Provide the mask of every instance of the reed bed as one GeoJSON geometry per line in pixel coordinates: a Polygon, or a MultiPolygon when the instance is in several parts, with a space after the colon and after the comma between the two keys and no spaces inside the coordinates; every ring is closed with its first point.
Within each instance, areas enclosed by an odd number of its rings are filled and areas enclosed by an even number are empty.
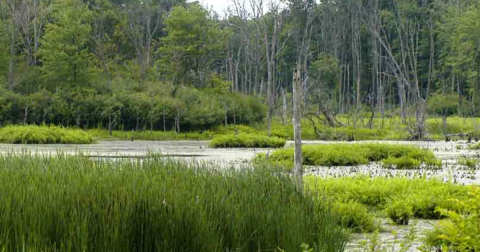
{"type": "Polygon", "coordinates": [[[10,155],[0,156],[0,251],[201,251],[276,251],[280,249],[287,251],[300,251],[301,244],[307,244],[316,251],[343,251],[348,236],[337,224],[338,218],[322,200],[307,192],[300,194],[296,188],[293,180],[288,174],[280,173],[265,166],[225,169],[201,163],[187,163],[153,156],[141,161],[93,161],[84,157],[57,154],[56,157],[22,155],[16,156],[10,155]]]}

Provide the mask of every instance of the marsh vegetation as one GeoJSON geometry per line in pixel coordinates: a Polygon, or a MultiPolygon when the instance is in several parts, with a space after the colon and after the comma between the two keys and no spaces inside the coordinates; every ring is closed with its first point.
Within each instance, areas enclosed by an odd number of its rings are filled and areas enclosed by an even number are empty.
{"type": "Polygon", "coordinates": [[[407,227],[420,218],[438,220],[434,231],[423,230],[420,239],[413,232],[404,232],[400,246],[392,246],[389,251],[423,250],[448,252],[479,251],[479,197],[480,123],[480,46],[480,0],[415,0],[330,1],[296,0],[229,0],[228,12],[217,13],[201,1],[179,0],[132,1],[122,0],[1,0],[0,5],[0,188],[0,251],[245,251],[308,252],[346,250],[354,232],[368,234],[372,238],[359,251],[382,251],[389,242],[384,241],[386,219],[391,227],[407,227]],[[378,143],[387,140],[419,141],[412,143],[398,142],[378,143]],[[438,140],[462,142],[440,144],[438,140]]]}

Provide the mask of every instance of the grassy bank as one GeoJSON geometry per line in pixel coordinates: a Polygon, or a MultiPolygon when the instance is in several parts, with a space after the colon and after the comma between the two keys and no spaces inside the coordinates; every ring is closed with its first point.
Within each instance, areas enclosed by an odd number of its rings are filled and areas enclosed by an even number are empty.
{"type": "MultiPolygon", "coordinates": [[[[441,167],[441,161],[435,158],[435,156],[431,151],[414,146],[382,144],[324,144],[320,145],[308,145],[303,147],[302,151],[305,165],[316,166],[352,166],[364,164],[371,162],[382,162],[383,166],[390,168],[403,169],[408,169],[419,168],[422,164],[431,167],[441,167]]],[[[277,150],[267,157],[272,162],[285,164],[290,167],[293,162],[294,154],[294,148],[289,148],[277,150]]]]}
{"type": "MultiPolygon", "coordinates": [[[[396,117],[383,120],[379,118],[375,118],[370,128],[366,121],[358,121],[356,127],[352,126],[353,122],[348,118],[344,116],[337,117],[346,126],[332,127],[324,125],[320,121],[316,122],[317,132],[313,127],[311,121],[304,119],[302,121],[302,138],[305,140],[328,140],[332,141],[369,140],[408,140],[410,136],[407,129],[406,125],[402,123],[400,118],[396,117]]],[[[211,140],[220,136],[242,134],[267,136],[266,123],[257,123],[249,126],[241,125],[218,126],[207,130],[190,132],[158,131],[141,130],[137,131],[112,131],[112,136],[107,129],[92,129],[85,131],[95,139],[100,140],[138,140],[161,141],[169,141],[192,140],[196,141],[205,140],[211,140]]],[[[447,133],[451,134],[462,133],[471,133],[476,131],[476,125],[480,125],[480,119],[452,117],[447,119],[447,133]]],[[[289,140],[293,140],[293,128],[291,124],[283,124],[277,119],[273,120],[271,136],[289,140]]],[[[431,118],[427,120],[427,129],[431,138],[437,140],[444,140],[443,127],[441,118],[431,118]]]]}
{"type": "Polygon", "coordinates": [[[315,251],[343,251],[347,236],[337,224],[337,218],[325,204],[308,193],[301,195],[297,193],[292,177],[261,167],[250,169],[220,169],[200,164],[190,164],[153,157],[142,162],[138,161],[95,162],[81,157],[60,156],[56,158],[17,156],[0,157],[0,251],[209,251],[275,251],[280,248],[286,251],[300,251],[301,244],[307,244],[315,251]]]}
{"type": "Polygon", "coordinates": [[[0,143],[19,144],[89,144],[94,142],[94,138],[86,132],[81,130],[64,128],[56,126],[48,126],[44,125],[40,126],[35,125],[21,126],[15,126],[11,125],[0,129],[0,143]]]}

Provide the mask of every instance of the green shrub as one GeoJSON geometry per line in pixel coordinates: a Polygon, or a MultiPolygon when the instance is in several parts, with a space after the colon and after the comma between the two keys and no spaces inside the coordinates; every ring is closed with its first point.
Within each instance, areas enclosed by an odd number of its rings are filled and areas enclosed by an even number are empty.
{"type": "Polygon", "coordinates": [[[302,244],[310,244],[314,251],[343,251],[347,240],[344,230],[339,225],[337,216],[325,202],[309,193],[299,194],[293,178],[287,174],[279,173],[266,167],[223,168],[197,163],[188,163],[152,156],[141,161],[93,161],[87,158],[60,155],[54,158],[23,156],[0,156],[0,247],[0,251],[204,251],[273,251],[278,248],[297,252],[302,244]]]}
{"type": "Polygon", "coordinates": [[[439,190],[431,190],[434,192],[430,192],[425,190],[420,194],[416,193],[408,197],[408,203],[412,208],[414,218],[429,219],[441,219],[445,217],[437,210],[440,207],[444,207],[450,209],[456,209],[456,207],[450,204],[450,202],[443,197],[444,195],[435,195],[439,190]]]}
{"type": "Polygon", "coordinates": [[[336,212],[341,216],[339,224],[344,227],[349,229],[357,233],[373,232],[377,227],[374,219],[374,215],[369,213],[367,208],[363,205],[359,203],[355,202],[349,202],[345,203],[336,203],[336,212]]]}
{"type": "Polygon", "coordinates": [[[480,251],[480,191],[477,187],[473,187],[467,199],[452,199],[453,203],[460,205],[463,209],[460,213],[444,209],[439,210],[441,213],[448,217],[448,219],[441,221],[434,231],[428,234],[425,245],[428,249],[438,251],[480,251]]]}
{"type": "Polygon", "coordinates": [[[215,137],[210,143],[210,147],[217,148],[280,148],[285,146],[286,141],[283,139],[275,137],[269,137],[261,135],[237,134],[239,135],[224,135],[215,137]]]}
{"type": "Polygon", "coordinates": [[[391,204],[386,210],[389,217],[392,221],[399,225],[408,225],[410,219],[413,215],[413,211],[411,206],[407,203],[403,201],[396,201],[391,204]]]}
{"type": "MultiPolygon", "coordinates": [[[[441,166],[441,161],[435,158],[435,156],[431,151],[414,146],[393,145],[383,144],[326,144],[322,145],[309,145],[302,148],[305,165],[322,166],[352,166],[382,161],[384,165],[392,168],[407,169],[417,168],[422,164],[431,167],[436,167],[441,166]]],[[[275,162],[288,160],[293,162],[294,152],[292,148],[276,150],[270,157],[271,161],[275,162]]]]}
{"type": "Polygon", "coordinates": [[[91,135],[84,131],[76,129],[71,129],[55,126],[48,126],[44,125],[40,126],[32,125],[26,126],[7,126],[0,129],[0,142],[14,144],[89,144],[95,142],[91,135]]]}

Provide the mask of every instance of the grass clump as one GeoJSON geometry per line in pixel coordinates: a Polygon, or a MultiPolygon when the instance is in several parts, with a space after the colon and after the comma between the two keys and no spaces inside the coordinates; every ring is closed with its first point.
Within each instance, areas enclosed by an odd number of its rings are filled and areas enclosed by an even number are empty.
{"type": "Polygon", "coordinates": [[[469,144],[468,149],[473,150],[480,150],[480,143],[475,143],[477,144],[470,145],[469,144]]]}
{"type": "Polygon", "coordinates": [[[413,211],[412,206],[402,200],[398,200],[400,201],[393,202],[390,206],[388,206],[386,210],[389,217],[393,222],[399,225],[408,225],[409,221],[413,215],[413,211]]]}
{"type": "Polygon", "coordinates": [[[468,168],[473,170],[477,169],[477,168],[479,164],[479,160],[474,158],[471,158],[463,157],[459,159],[458,163],[461,165],[468,167],[468,168]]]}
{"type": "MultiPolygon", "coordinates": [[[[314,166],[352,166],[364,164],[371,162],[381,162],[385,167],[401,169],[406,169],[419,168],[422,164],[431,167],[441,167],[441,161],[437,159],[431,151],[414,146],[395,145],[383,144],[327,144],[323,145],[312,145],[303,147],[304,164],[314,166]]],[[[276,151],[269,156],[270,161],[284,163],[293,162],[294,152],[293,148],[289,148],[276,151]]]]}
{"type": "Polygon", "coordinates": [[[325,202],[314,197],[311,193],[299,194],[292,177],[265,167],[238,169],[219,168],[204,164],[183,162],[153,157],[139,161],[94,161],[77,156],[71,157],[60,155],[56,157],[2,156],[0,162],[0,251],[207,251],[275,251],[278,247],[288,251],[298,251],[302,244],[307,244],[315,251],[343,251],[347,240],[345,232],[337,224],[337,216],[325,202]]]}
{"type": "Polygon", "coordinates": [[[15,126],[11,125],[0,129],[0,142],[12,144],[87,144],[94,143],[94,138],[86,132],[78,129],[71,129],[55,126],[48,126],[44,125],[40,126],[35,125],[15,126]]]}
{"type": "Polygon", "coordinates": [[[358,233],[372,232],[378,228],[378,226],[375,222],[373,214],[369,213],[367,208],[363,205],[359,203],[355,202],[351,202],[343,203],[339,202],[335,204],[336,208],[335,207],[336,211],[341,217],[338,223],[342,226],[349,229],[353,232],[358,233]]]}
{"type": "Polygon", "coordinates": [[[269,137],[261,135],[249,134],[238,134],[236,135],[232,134],[230,135],[226,135],[215,137],[210,143],[210,147],[217,148],[280,148],[285,146],[286,140],[276,137],[269,137]]]}

